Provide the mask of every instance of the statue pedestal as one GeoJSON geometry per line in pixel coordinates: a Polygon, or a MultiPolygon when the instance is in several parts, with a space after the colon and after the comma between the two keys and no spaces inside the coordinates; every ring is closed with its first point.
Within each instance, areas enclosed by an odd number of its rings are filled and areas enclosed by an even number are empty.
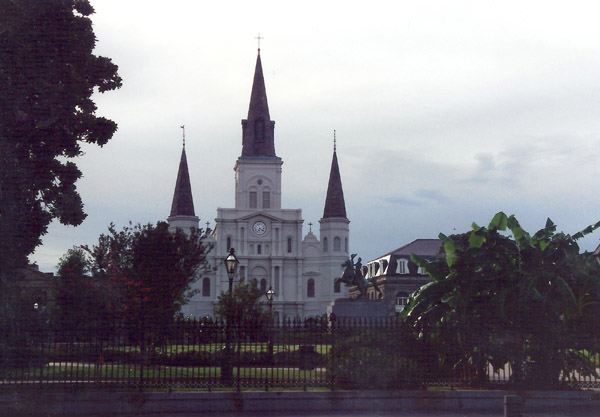
{"type": "Polygon", "coordinates": [[[328,315],[335,314],[336,317],[341,318],[380,318],[388,316],[385,303],[381,300],[355,299],[344,298],[335,300],[328,306],[327,311],[328,315]]]}

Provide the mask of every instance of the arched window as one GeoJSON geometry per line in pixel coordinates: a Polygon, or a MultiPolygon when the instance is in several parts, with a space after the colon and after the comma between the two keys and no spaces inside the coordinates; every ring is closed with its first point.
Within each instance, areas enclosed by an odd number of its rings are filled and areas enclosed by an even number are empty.
{"type": "Polygon", "coordinates": [[[407,274],[408,272],[408,263],[406,259],[399,259],[397,260],[397,264],[396,273],[399,274],[407,274]]]}
{"type": "Polygon", "coordinates": [[[335,280],[334,283],[334,293],[340,293],[341,291],[341,282],[339,280],[335,280]]]}
{"type": "Polygon", "coordinates": [[[270,198],[271,194],[270,191],[267,190],[262,192],[262,208],[265,209],[269,209],[270,207],[270,198]]]}
{"type": "Polygon", "coordinates": [[[240,281],[244,281],[245,279],[245,266],[240,266],[239,269],[239,277],[240,281]]]}
{"type": "Polygon", "coordinates": [[[210,297],[210,279],[206,277],[202,280],[202,296],[205,297],[210,297]]]}
{"type": "Polygon", "coordinates": [[[257,246],[257,254],[262,254],[262,246],[263,245],[259,244],[257,246]]]}
{"type": "Polygon", "coordinates": [[[265,292],[267,287],[268,277],[268,272],[265,268],[260,266],[256,266],[249,271],[249,279],[254,283],[261,292],[265,292]]]}
{"type": "Polygon", "coordinates": [[[409,294],[406,292],[401,291],[396,294],[395,301],[395,308],[396,312],[401,312],[409,302],[409,294]]]}
{"type": "Polygon", "coordinates": [[[249,208],[254,209],[258,208],[257,207],[257,191],[250,191],[249,194],[249,208]]]}
{"type": "Polygon", "coordinates": [[[324,237],[323,240],[323,251],[324,253],[328,252],[328,241],[327,237],[324,237]]]}
{"type": "Polygon", "coordinates": [[[333,250],[337,252],[339,252],[341,249],[341,240],[339,237],[335,237],[334,239],[333,250]]]}
{"type": "Polygon", "coordinates": [[[309,279],[307,283],[307,296],[308,298],[312,298],[315,297],[315,283],[314,279],[309,279]]]}

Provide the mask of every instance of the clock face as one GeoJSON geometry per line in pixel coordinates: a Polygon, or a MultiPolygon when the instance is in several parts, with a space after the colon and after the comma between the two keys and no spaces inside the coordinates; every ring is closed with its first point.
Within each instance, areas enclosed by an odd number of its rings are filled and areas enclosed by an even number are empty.
{"type": "Polygon", "coordinates": [[[267,228],[265,223],[261,221],[258,221],[254,223],[252,227],[253,232],[257,235],[264,235],[266,232],[267,228]]]}

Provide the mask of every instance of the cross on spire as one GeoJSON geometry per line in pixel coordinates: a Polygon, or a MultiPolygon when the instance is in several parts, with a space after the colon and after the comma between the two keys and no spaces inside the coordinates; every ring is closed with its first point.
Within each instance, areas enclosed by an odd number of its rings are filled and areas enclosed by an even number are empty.
{"type": "Polygon", "coordinates": [[[261,39],[264,39],[264,37],[262,37],[261,38],[260,33],[258,33],[258,36],[254,38],[257,39],[258,43],[258,51],[260,54],[260,43],[261,39]]]}
{"type": "Polygon", "coordinates": [[[210,223],[210,222],[207,221],[206,224],[206,228],[208,231],[210,223]]]}
{"type": "Polygon", "coordinates": [[[313,223],[311,222],[309,222],[309,233],[312,233],[312,227],[313,223]]]}
{"type": "Polygon", "coordinates": [[[334,152],[336,152],[336,130],[334,130],[334,152]]]}
{"type": "Polygon", "coordinates": [[[185,147],[185,125],[181,125],[180,128],[182,129],[183,133],[183,147],[185,147]]]}

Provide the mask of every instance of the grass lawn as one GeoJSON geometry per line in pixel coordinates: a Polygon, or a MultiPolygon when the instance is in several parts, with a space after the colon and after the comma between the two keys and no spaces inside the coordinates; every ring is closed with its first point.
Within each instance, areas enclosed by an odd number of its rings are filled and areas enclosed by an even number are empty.
{"type": "MultiPolygon", "coordinates": [[[[80,363],[52,363],[40,368],[35,368],[27,370],[17,370],[5,372],[2,376],[3,380],[58,381],[93,381],[100,382],[123,381],[138,381],[142,378],[152,380],[186,379],[191,381],[205,379],[219,379],[221,375],[221,367],[216,366],[196,367],[174,366],[163,366],[117,365],[113,364],[103,365],[80,363]]],[[[314,370],[302,370],[295,368],[248,367],[233,367],[233,377],[237,378],[263,380],[268,379],[273,381],[282,380],[288,381],[293,380],[318,380],[326,378],[326,371],[322,369],[314,370]]]]}

